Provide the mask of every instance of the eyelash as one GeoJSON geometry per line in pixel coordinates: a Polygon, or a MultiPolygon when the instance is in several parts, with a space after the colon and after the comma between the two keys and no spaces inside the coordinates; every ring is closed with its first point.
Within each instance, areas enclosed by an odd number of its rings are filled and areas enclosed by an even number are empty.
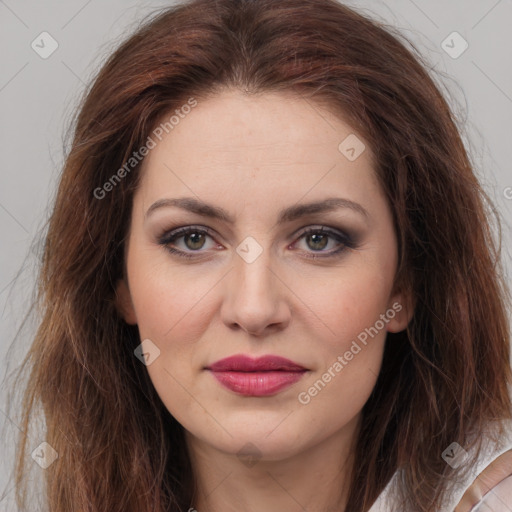
{"type": "MultiPolygon", "coordinates": [[[[194,233],[203,235],[207,235],[213,238],[213,234],[211,230],[207,228],[188,226],[167,232],[160,236],[158,240],[159,244],[164,246],[167,251],[176,256],[189,259],[197,257],[194,252],[201,252],[200,250],[189,253],[178,249],[172,248],[170,244],[180,238],[187,234],[194,233]]],[[[316,234],[327,235],[342,244],[342,248],[329,252],[325,255],[314,254],[306,257],[311,259],[330,258],[340,255],[348,249],[354,248],[357,246],[348,234],[339,233],[322,227],[320,228],[309,228],[300,233],[298,240],[309,235],[316,234]]],[[[316,251],[322,253],[323,251],[316,251]]]]}

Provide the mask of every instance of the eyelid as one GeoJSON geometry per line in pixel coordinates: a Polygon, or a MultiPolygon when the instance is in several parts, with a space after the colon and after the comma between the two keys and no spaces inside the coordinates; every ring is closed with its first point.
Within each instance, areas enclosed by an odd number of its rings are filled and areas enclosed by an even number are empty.
{"type": "Polygon", "coordinates": [[[293,236],[294,238],[303,236],[307,234],[314,233],[323,233],[341,238],[348,243],[352,242],[353,237],[349,233],[339,229],[325,225],[318,224],[320,225],[311,225],[301,229],[296,232],[293,236]]]}
{"type": "Polygon", "coordinates": [[[214,239],[217,244],[220,244],[215,240],[216,234],[212,229],[205,226],[193,225],[187,225],[166,230],[159,236],[157,238],[158,243],[162,245],[167,245],[189,233],[195,232],[208,235],[210,238],[214,239]]]}
{"type": "MultiPolygon", "coordinates": [[[[357,242],[351,234],[343,230],[325,225],[312,225],[302,228],[292,235],[294,239],[292,245],[296,244],[308,234],[323,234],[337,241],[343,247],[330,251],[301,251],[308,254],[304,257],[316,259],[334,257],[345,250],[357,247],[357,242]]],[[[218,245],[220,243],[216,241],[214,231],[206,226],[194,225],[187,225],[167,230],[157,238],[159,244],[165,246],[166,249],[173,254],[187,258],[192,258],[201,257],[201,253],[206,252],[201,250],[193,251],[184,251],[180,249],[171,248],[170,244],[176,240],[181,238],[187,234],[195,232],[207,235],[213,239],[218,245]]]]}
{"type": "Polygon", "coordinates": [[[346,250],[356,248],[358,245],[353,236],[339,229],[323,225],[317,226],[313,225],[298,231],[299,232],[293,236],[297,239],[292,243],[294,245],[302,240],[307,234],[322,234],[326,235],[331,239],[333,239],[342,246],[336,249],[328,251],[305,251],[305,257],[312,259],[326,259],[340,257],[346,250]]]}

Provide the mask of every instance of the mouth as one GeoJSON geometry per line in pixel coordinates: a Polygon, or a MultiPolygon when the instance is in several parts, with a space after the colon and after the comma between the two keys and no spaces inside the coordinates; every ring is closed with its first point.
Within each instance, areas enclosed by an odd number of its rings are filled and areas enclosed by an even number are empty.
{"type": "Polygon", "coordinates": [[[228,389],[238,394],[246,396],[271,396],[299,381],[308,370],[300,364],[278,356],[265,356],[255,359],[241,354],[220,360],[205,368],[212,373],[219,383],[228,389]]]}

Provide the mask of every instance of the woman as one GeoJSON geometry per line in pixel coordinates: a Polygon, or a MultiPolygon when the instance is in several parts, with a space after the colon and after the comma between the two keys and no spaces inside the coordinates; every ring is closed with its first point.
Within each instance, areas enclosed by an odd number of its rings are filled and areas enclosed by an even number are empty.
{"type": "MultiPolygon", "coordinates": [[[[278,510],[365,511],[382,504],[382,491],[393,482],[391,510],[445,511],[481,455],[486,439],[500,449],[511,413],[507,291],[499,272],[499,255],[492,236],[485,195],[475,177],[448,106],[417,57],[386,29],[332,0],[272,1],[196,0],[165,11],[140,28],[109,58],[83,101],[49,226],[40,281],[41,324],[25,363],[31,367],[22,425],[27,432],[32,408],[41,402],[48,430],[39,456],[46,462],[45,489],[50,511],[278,510]]],[[[18,503],[24,510],[23,491],[27,480],[26,437],[21,437],[17,470],[18,503]]]]}

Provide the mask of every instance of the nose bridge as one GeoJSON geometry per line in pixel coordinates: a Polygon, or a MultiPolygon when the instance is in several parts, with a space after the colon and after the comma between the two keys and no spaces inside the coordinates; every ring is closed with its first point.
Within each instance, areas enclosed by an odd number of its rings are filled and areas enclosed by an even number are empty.
{"type": "Polygon", "coordinates": [[[269,247],[263,247],[259,243],[252,241],[244,241],[238,247],[235,268],[235,273],[238,289],[244,289],[244,294],[250,294],[252,301],[259,297],[267,299],[272,291],[272,260],[269,247]]]}
{"type": "Polygon", "coordinates": [[[266,329],[269,325],[280,324],[286,321],[287,316],[283,293],[283,287],[275,273],[275,265],[272,258],[272,253],[269,246],[258,242],[253,237],[248,237],[238,245],[234,259],[234,267],[229,279],[229,288],[224,305],[224,321],[232,325],[236,324],[247,332],[259,333],[266,329]]]}

